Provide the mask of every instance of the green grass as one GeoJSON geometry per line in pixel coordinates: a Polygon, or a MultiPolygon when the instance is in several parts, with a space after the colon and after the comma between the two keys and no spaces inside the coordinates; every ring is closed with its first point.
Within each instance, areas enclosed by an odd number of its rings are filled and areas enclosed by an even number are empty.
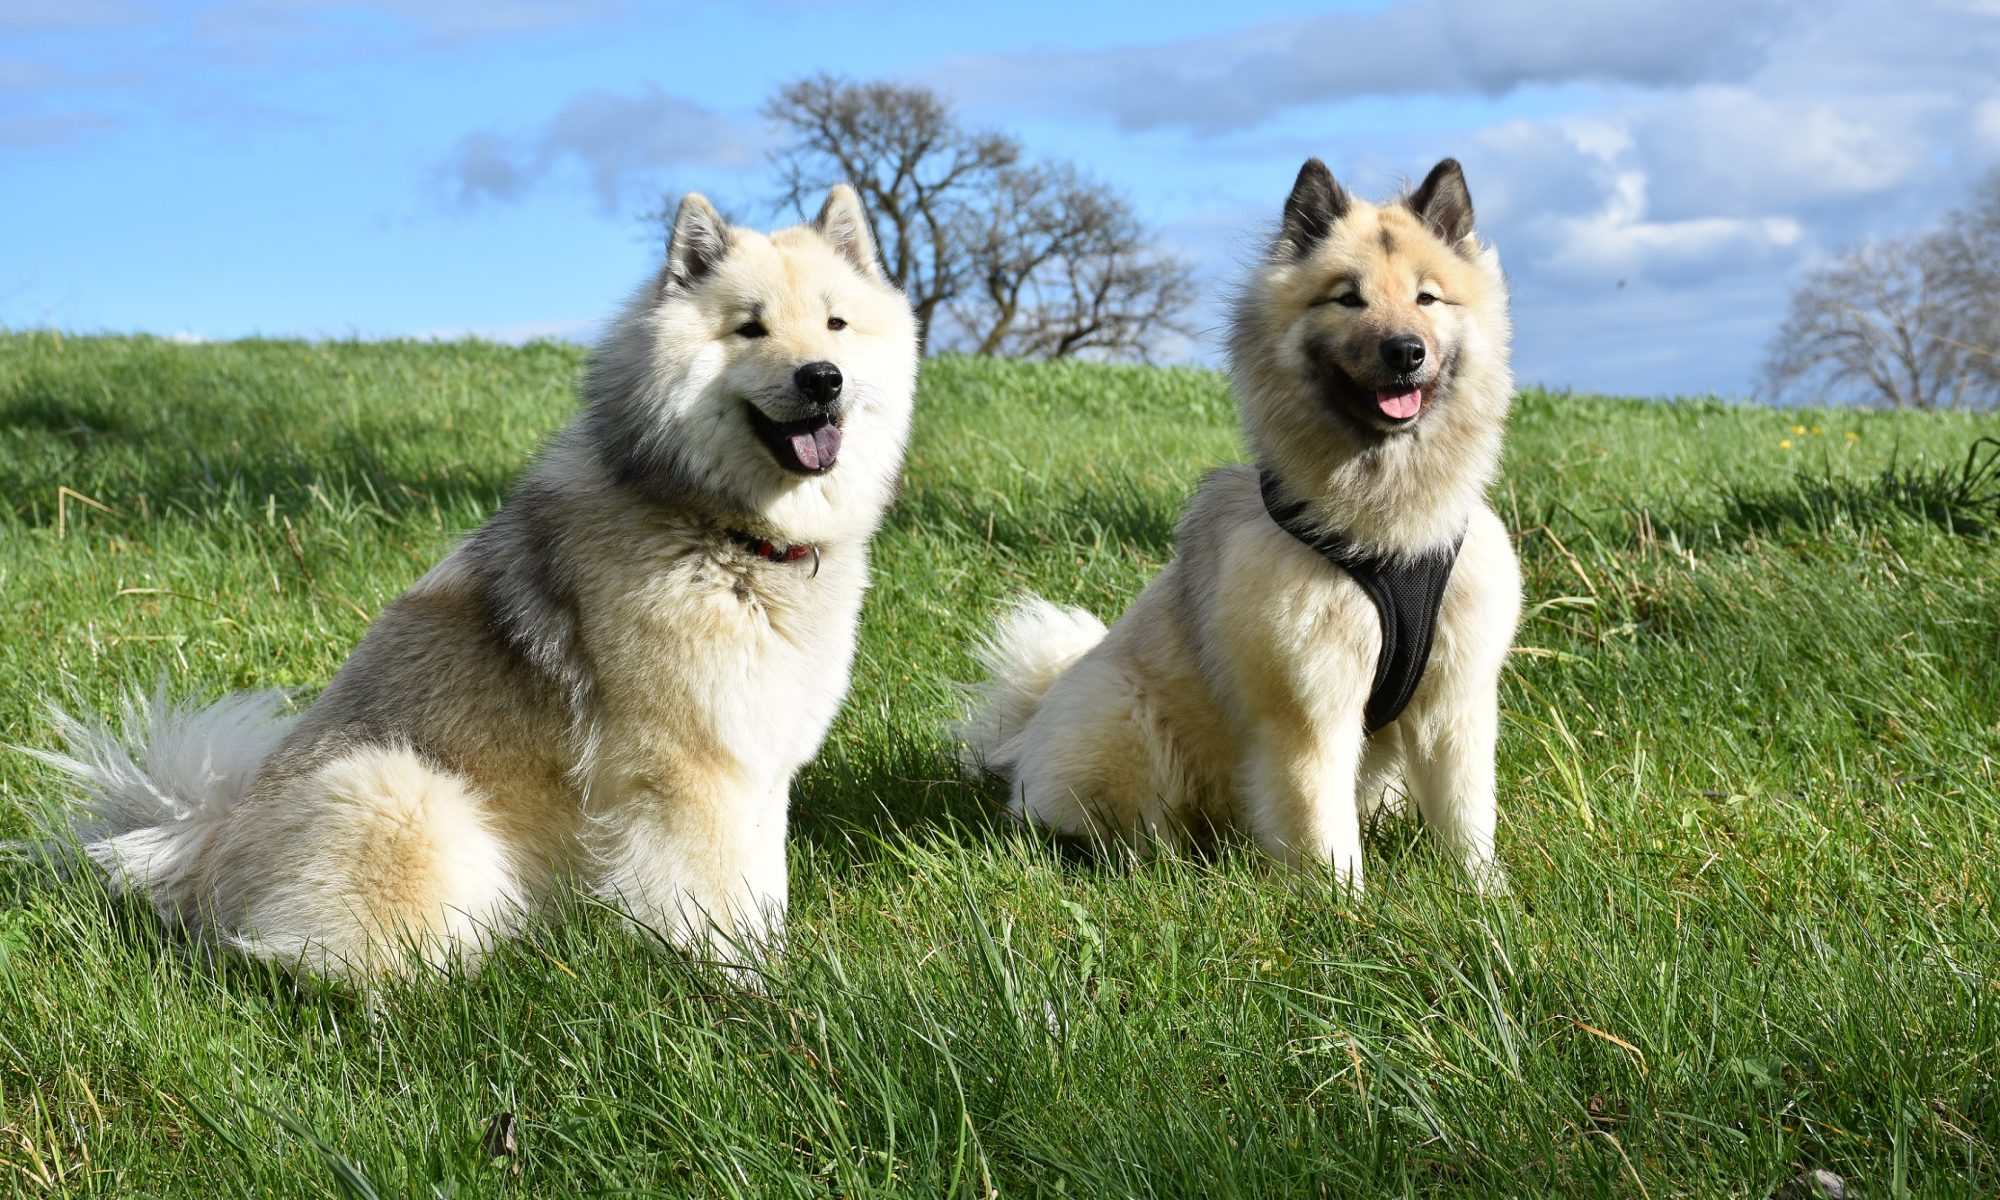
{"type": "MultiPolygon", "coordinates": [[[[1370,836],[1368,895],[1345,903],[1323,875],[1278,871],[1245,847],[1123,870],[1012,830],[993,817],[994,789],[956,780],[941,733],[973,634],[1002,596],[1025,586],[1112,617],[1170,555],[1172,521],[1205,466],[1241,455],[1223,381],[1201,371],[940,361],[927,363],[906,493],[881,540],[852,700],[795,793],[791,952],[749,993],[640,945],[612,915],[578,902],[505,950],[479,977],[392,988],[371,1004],[233,960],[207,962],[90,880],[22,860],[0,863],[0,1195],[454,1195],[1769,1196],[1804,1169],[1831,1169],[1863,1198],[2000,1191],[2000,497],[1970,452],[2000,419],[1637,402],[1531,391],[1521,398],[1497,504],[1519,539],[1530,604],[1503,697],[1501,853],[1516,886],[1509,900],[1473,897],[1413,823],[1389,822],[1370,836]],[[516,1114],[517,1156],[489,1161],[481,1134],[495,1113],[516,1114]]],[[[578,354],[562,346],[214,344],[0,335],[0,742],[48,745],[42,696],[106,711],[121,689],[169,675],[184,692],[324,684],[381,606],[493,509],[540,438],[567,416],[578,354]]],[[[0,754],[0,836],[19,836],[55,784],[31,758],[0,754]]]]}

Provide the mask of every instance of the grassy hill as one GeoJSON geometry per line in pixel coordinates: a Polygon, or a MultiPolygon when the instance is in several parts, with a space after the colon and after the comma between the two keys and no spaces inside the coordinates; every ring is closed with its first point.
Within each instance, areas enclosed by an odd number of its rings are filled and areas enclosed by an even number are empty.
{"type": "MultiPolygon", "coordinates": [[[[1519,540],[1529,612],[1503,696],[1501,852],[1514,896],[1476,899],[1411,822],[1389,822],[1370,837],[1366,898],[1344,903],[1321,874],[1279,871],[1246,847],[1122,871],[1002,825],[993,788],[956,779],[942,734],[972,638],[999,600],[1024,586],[1112,617],[1171,554],[1171,523],[1205,467],[1242,456],[1224,380],[1205,371],[941,360],[926,365],[906,493],[881,540],[852,698],[794,797],[792,948],[759,993],[736,990],[626,936],[617,917],[579,901],[469,980],[392,989],[371,1003],[177,945],[144,910],[20,857],[0,862],[0,1190],[58,1195],[1345,1196],[1378,1194],[1768,1196],[1808,1168],[1837,1172],[1857,1196],[1995,1194],[2000,1160],[2000,477],[1963,466],[2000,419],[1631,401],[1534,391],[1521,396],[1497,504],[1519,540]],[[516,1156],[489,1161],[482,1133],[496,1113],[515,1114],[516,1156]]],[[[538,440],[569,414],[578,352],[554,345],[230,343],[0,335],[0,743],[49,745],[43,697],[109,712],[122,688],[165,678],[177,693],[324,684],[377,610],[495,507],[538,440]]],[[[0,837],[20,836],[54,791],[46,769],[0,751],[0,837]]]]}

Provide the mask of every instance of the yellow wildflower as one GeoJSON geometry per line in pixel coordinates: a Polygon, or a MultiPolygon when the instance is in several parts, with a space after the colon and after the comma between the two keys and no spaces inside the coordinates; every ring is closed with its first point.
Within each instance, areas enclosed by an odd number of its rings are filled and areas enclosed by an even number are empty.
{"type": "Polygon", "coordinates": [[[1860,435],[1856,432],[1851,430],[1845,432],[1843,436],[1846,441],[1850,443],[1855,443],[1861,440],[1860,435]]]}
{"type": "Polygon", "coordinates": [[[1790,438],[1780,439],[1779,446],[1780,450],[1789,450],[1792,446],[1792,442],[1790,438]]]}

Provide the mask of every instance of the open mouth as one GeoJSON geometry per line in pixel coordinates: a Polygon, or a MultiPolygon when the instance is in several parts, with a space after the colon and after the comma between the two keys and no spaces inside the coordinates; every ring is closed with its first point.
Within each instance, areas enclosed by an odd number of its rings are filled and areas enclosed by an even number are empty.
{"type": "Polygon", "coordinates": [[[1424,399],[1422,388],[1412,384],[1376,388],[1374,398],[1378,413],[1385,418],[1399,423],[1414,419],[1421,410],[1424,399]]]}
{"type": "Polygon", "coordinates": [[[811,475],[825,473],[835,465],[841,447],[842,433],[836,416],[820,415],[792,421],[773,421],[752,404],[748,408],[752,426],[781,466],[794,473],[811,475]]]}
{"type": "Polygon", "coordinates": [[[1414,383],[1399,382],[1381,387],[1370,387],[1360,384],[1342,369],[1331,364],[1321,364],[1320,384],[1323,396],[1345,412],[1377,427],[1400,428],[1412,424],[1422,412],[1427,398],[1423,387],[1414,383]]]}

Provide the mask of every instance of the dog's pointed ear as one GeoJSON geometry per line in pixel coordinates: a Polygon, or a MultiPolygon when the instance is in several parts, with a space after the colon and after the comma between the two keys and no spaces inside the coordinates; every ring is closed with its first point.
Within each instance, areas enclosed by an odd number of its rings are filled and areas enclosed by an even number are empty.
{"type": "Polygon", "coordinates": [[[700,193],[688,193],[679,204],[671,231],[667,257],[669,272],[674,282],[682,286],[689,286],[708,275],[728,251],[730,242],[729,227],[713,206],[700,193]]]}
{"type": "Polygon", "coordinates": [[[877,279],[882,278],[875,242],[870,230],[866,213],[857,194],[851,186],[842,182],[831,188],[813,226],[835,249],[864,275],[877,279]]]}
{"type": "Polygon", "coordinates": [[[1307,160],[1301,168],[1284,208],[1279,247],[1295,257],[1304,257],[1320,244],[1330,233],[1334,224],[1345,216],[1350,206],[1349,195],[1337,182],[1324,162],[1315,157],[1307,160]]]}
{"type": "Polygon", "coordinates": [[[1406,205],[1446,245],[1458,250],[1474,231],[1474,210],[1460,164],[1455,158],[1445,158],[1434,167],[1419,187],[1408,196],[1406,205]]]}

